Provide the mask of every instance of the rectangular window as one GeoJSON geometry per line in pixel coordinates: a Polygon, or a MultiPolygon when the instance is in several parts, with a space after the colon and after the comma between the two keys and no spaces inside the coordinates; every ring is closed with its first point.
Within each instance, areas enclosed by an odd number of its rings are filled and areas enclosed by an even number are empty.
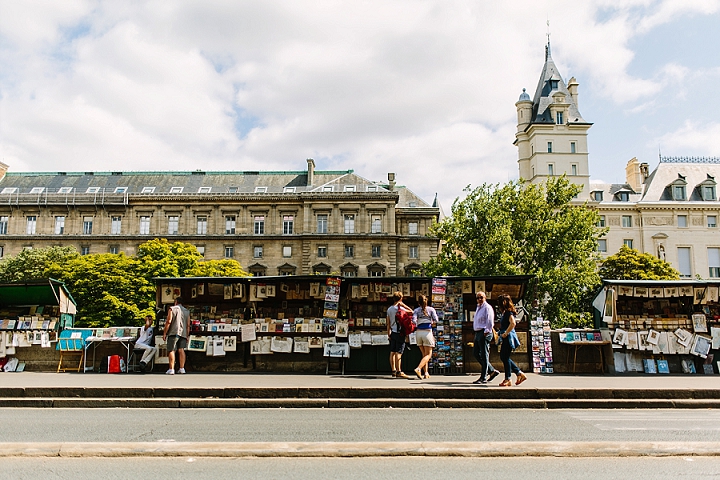
{"type": "Polygon", "coordinates": [[[547,143],[547,153],[552,153],[552,142],[550,141],[548,142],[547,143]]]}
{"type": "Polygon", "coordinates": [[[601,191],[596,191],[594,192],[593,193],[593,197],[595,201],[603,201],[603,192],[601,191]]]}
{"type": "Polygon", "coordinates": [[[168,234],[171,235],[177,235],[179,230],[179,216],[169,216],[168,219],[168,234]]]}
{"type": "Polygon", "coordinates": [[[563,124],[563,112],[556,112],[556,124],[560,125],[563,124]]]}
{"type": "Polygon", "coordinates": [[[44,187],[33,187],[30,191],[29,193],[32,194],[39,194],[43,192],[44,191],[44,187]]]}
{"type": "Polygon", "coordinates": [[[602,215],[598,216],[600,217],[598,223],[598,227],[605,227],[606,225],[606,219],[604,215],[602,215]]]}
{"type": "Polygon", "coordinates": [[[352,245],[345,245],[344,248],[344,257],[349,258],[353,258],[354,256],[354,246],[352,245]]]}
{"type": "Polygon", "coordinates": [[[204,257],[205,255],[205,246],[196,246],[196,248],[199,254],[204,257]]]}
{"type": "Polygon", "coordinates": [[[548,175],[550,176],[554,176],[554,164],[548,164],[548,175]]]}
{"type": "Polygon", "coordinates": [[[373,215],[371,218],[371,233],[381,233],[382,229],[381,224],[381,216],[377,215],[373,215]]]}
{"type": "Polygon", "coordinates": [[[708,254],[709,278],[720,278],[720,248],[708,248],[708,254]]]}
{"type": "Polygon", "coordinates": [[[673,199],[676,200],[685,200],[685,186],[679,186],[677,185],[673,187],[673,199]]]}
{"type": "Polygon", "coordinates": [[[173,194],[174,193],[182,193],[184,187],[171,187],[169,193],[173,194]]]}
{"type": "Polygon", "coordinates": [[[601,252],[607,252],[607,240],[605,239],[599,239],[598,242],[598,251],[601,252]]]}
{"type": "Polygon", "coordinates": [[[82,255],[86,255],[90,254],[90,246],[81,246],[81,249],[80,254],[82,255]]]}
{"type": "Polygon", "coordinates": [[[35,234],[36,232],[37,217],[35,216],[28,216],[27,218],[26,233],[30,235],[35,234]]]}
{"type": "Polygon", "coordinates": [[[631,228],[632,226],[632,216],[628,215],[623,215],[621,218],[621,224],[623,228],[631,228]]]}
{"type": "Polygon", "coordinates": [[[715,186],[704,186],[702,192],[703,190],[703,199],[707,201],[713,201],[716,199],[715,194],[715,186]]]}
{"type": "Polygon", "coordinates": [[[257,235],[262,235],[264,234],[264,230],[265,218],[264,216],[255,216],[254,219],[254,234],[257,235]]]}
{"type": "Polygon", "coordinates": [[[116,187],[114,191],[114,193],[126,193],[128,189],[128,187],[116,187]]]}
{"type": "Polygon", "coordinates": [[[679,228],[687,228],[688,224],[687,223],[687,215],[678,215],[677,218],[677,224],[679,228]]]}
{"type": "Polygon", "coordinates": [[[235,234],[236,228],[236,217],[233,215],[229,216],[226,216],[225,219],[225,234],[235,234]]]}
{"type": "Polygon", "coordinates": [[[238,187],[234,186],[230,186],[229,188],[228,186],[228,193],[237,193],[238,191],[238,187]]]}
{"type": "Polygon", "coordinates": [[[84,217],[83,220],[83,233],[84,235],[88,235],[92,234],[93,224],[93,217],[84,217]]]}
{"type": "Polygon", "coordinates": [[[631,239],[624,239],[623,242],[625,246],[632,249],[633,247],[633,240],[631,239]]]}
{"type": "Polygon", "coordinates": [[[211,191],[211,187],[199,187],[198,192],[199,194],[210,193],[211,191]]]}
{"type": "Polygon", "coordinates": [[[198,216],[197,219],[197,234],[200,235],[206,235],[207,233],[207,217],[205,216],[198,216]]]}
{"type": "Polygon", "coordinates": [[[116,245],[113,245],[109,246],[109,253],[112,254],[118,254],[119,252],[119,247],[116,245]]]}
{"type": "Polygon", "coordinates": [[[148,235],[150,232],[150,217],[148,216],[141,216],[140,219],[140,223],[139,234],[144,235],[148,235]]]}
{"type": "Polygon", "coordinates": [[[375,185],[369,185],[366,187],[366,191],[369,192],[377,192],[377,186],[375,185]]]}
{"type": "Polygon", "coordinates": [[[282,253],[283,257],[288,258],[292,256],[292,247],[290,246],[283,246],[282,249],[282,253]]]}
{"type": "Polygon", "coordinates": [[[230,259],[234,257],[234,247],[232,246],[225,246],[224,249],[224,258],[230,259]]]}
{"type": "Polygon", "coordinates": [[[253,251],[253,257],[256,258],[262,258],[263,256],[263,246],[254,246],[253,251]]]}
{"type": "Polygon", "coordinates": [[[18,190],[17,187],[4,187],[0,193],[4,194],[8,194],[17,193],[18,190]]]}
{"type": "Polygon", "coordinates": [[[88,187],[86,191],[86,193],[90,193],[92,194],[100,192],[100,187],[88,187]]]}
{"type": "Polygon", "coordinates": [[[344,233],[346,234],[350,234],[355,233],[355,215],[353,214],[345,214],[344,217],[344,233]]]}
{"type": "Polygon", "coordinates": [[[326,214],[318,214],[317,217],[317,233],[321,234],[325,234],[328,233],[328,215],[326,214]]]}
{"type": "Polygon", "coordinates": [[[571,175],[573,176],[577,176],[578,174],[577,169],[577,165],[573,164],[572,166],[571,164],[571,175]]]}
{"type": "Polygon", "coordinates": [[[570,142],[570,152],[572,153],[576,153],[576,142],[570,142]]]}
{"type": "Polygon", "coordinates": [[[64,233],[65,217],[63,216],[56,216],[55,219],[54,233],[57,235],[60,235],[64,233]]]}
{"type": "Polygon", "coordinates": [[[284,187],[283,189],[283,193],[295,193],[296,191],[296,187],[284,187]]]}
{"type": "Polygon", "coordinates": [[[713,215],[708,215],[707,218],[707,227],[710,228],[715,228],[717,225],[717,216],[713,215]]]}
{"type": "Polygon", "coordinates": [[[372,245],[371,250],[371,255],[373,258],[377,258],[381,257],[381,246],[379,245],[372,245]]]}
{"type": "Polygon", "coordinates": [[[409,252],[408,257],[411,259],[415,259],[419,258],[418,253],[418,246],[409,246],[409,252]]]}
{"type": "Polygon", "coordinates": [[[323,186],[322,189],[323,192],[332,192],[334,191],[334,187],[331,185],[329,186],[323,186]]]}
{"type": "Polygon", "coordinates": [[[141,193],[145,194],[154,193],[155,187],[143,187],[141,193]]]}
{"type": "Polygon", "coordinates": [[[318,246],[317,255],[320,258],[326,258],[327,256],[327,246],[318,246]]]}
{"type": "Polygon", "coordinates": [[[417,235],[418,233],[418,223],[416,222],[409,222],[408,225],[408,234],[411,235],[417,235]]]}
{"type": "Polygon", "coordinates": [[[0,234],[4,235],[8,233],[8,229],[9,217],[7,216],[0,216],[0,234]]]}
{"type": "Polygon", "coordinates": [[[255,187],[255,193],[267,193],[267,187],[265,186],[257,186],[259,187],[255,187]]]}
{"type": "Polygon", "coordinates": [[[692,278],[692,272],[691,251],[690,247],[678,247],[678,269],[682,278],[692,278]]]}
{"type": "Polygon", "coordinates": [[[122,218],[119,216],[112,216],[111,219],[111,234],[116,235],[117,235],[121,234],[121,230],[122,218]]]}
{"type": "Polygon", "coordinates": [[[294,216],[290,215],[285,215],[283,218],[283,234],[285,235],[289,235],[293,234],[294,220],[294,216]]]}
{"type": "Polygon", "coordinates": [[[344,191],[347,192],[355,192],[356,190],[356,186],[354,185],[345,185],[344,187],[344,191]]]}
{"type": "Polygon", "coordinates": [[[61,187],[58,189],[58,193],[63,194],[65,194],[72,193],[73,189],[73,187],[61,187]]]}

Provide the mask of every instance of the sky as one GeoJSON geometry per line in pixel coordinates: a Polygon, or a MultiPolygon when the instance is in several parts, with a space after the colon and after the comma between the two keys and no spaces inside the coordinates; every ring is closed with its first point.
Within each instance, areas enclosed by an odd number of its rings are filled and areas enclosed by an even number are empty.
{"type": "Polygon", "coordinates": [[[384,181],[394,171],[397,180],[431,203],[436,193],[446,213],[465,187],[516,179],[518,175],[515,135],[517,121],[515,103],[525,87],[532,97],[540,75],[549,30],[553,58],[566,82],[572,75],[579,81],[579,112],[593,125],[588,134],[591,179],[622,184],[625,164],[634,156],[656,168],[660,151],[663,156],[720,156],[720,102],[716,86],[720,85],[720,0],[519,0],[504,2],[471,0],[287,1],[180,1],[0,0],[0,158],[13,172],[188,170],[306,170],[306,158],[314,158],[318,170],[352,170],[370,180],[384,181]]]}

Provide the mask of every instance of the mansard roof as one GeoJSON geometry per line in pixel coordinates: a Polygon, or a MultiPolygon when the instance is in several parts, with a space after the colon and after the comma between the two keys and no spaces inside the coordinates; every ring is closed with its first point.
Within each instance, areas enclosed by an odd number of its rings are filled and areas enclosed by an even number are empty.
{"type": "Polygon", "coordinates": [[[646,181],[646,190],[641,202],[673,201],[672,192],[668,187],[675,184],[680,180],[686,185],[686,201],[693,202],[704,202],[700,186],[714,184],[716,178],[720,178],[720,159],[706,158],[701,161],[693,161],[681,158],[676,159],[663,157],[657,167],[646,181]]]}
{"type": "Polygon", "coordinates": [[[577,105],[571,95],[551,56],[550,49],[550,43],[546,47],[545,63],[543,67],[533,100],[533,118],[532,123],[544,123],[553,124],[557,120],[553,118],[549,107],[553,102],[553,93],[560,92],[566,95],[566,101],[569,105],[567,118],[566,120],[568,124],[588,124],[581,115],[577,105]],[[557,87],[554,89],[550,80],[557,81],[557,87]]]}

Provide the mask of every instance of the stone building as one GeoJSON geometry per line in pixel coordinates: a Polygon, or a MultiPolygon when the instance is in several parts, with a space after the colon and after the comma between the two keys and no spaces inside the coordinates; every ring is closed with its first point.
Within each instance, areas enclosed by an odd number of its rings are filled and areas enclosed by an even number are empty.
{"type": "Polygon", "coordinates": [[[17,254],[21,249],[54,246],[74,246],[82,253],[135,253],[139,245],[148,239],[160,237],[192,244],[208,259],[233,258],[254,275],[275,275],[337,273],[347,276],[375,276],[418,275],[422,264],[437,254],[439,240],[428,235],[429,228],[439,217],[439,208],[424,201],[407,188],[396,184],[394,174],[388,174],[388,183],[372,182],[351,171],[316,171],[314,160],[308,159],[306,171],[265,172],[261,171],[229,172],[192,171],[188,172],[88,172],[24,173],[9,172],[4,164],[0,171],[0,250],[3,255],[17,254]]]}
{"type": "Polygon", "coordinates": [[[543,182],[552,176],[566,174],[570,181],[583,188],[577,199],[598,210],[601,225],[609,228],[608,234],[598,240],[598,250],[602,257],[616,253],[623,244],[667,260],[686,277],[720,278],[720,236],[717,229],[720,210],[715,179],[720,177],[720,158],[660,157],[658,165],[651,173],[648,164],[634,158],[627,162],[624,183],[613,184],[590,181],[587,136],[591,124],[584,120],[578,109],[578,82],[572,77],[566,85],[552,60],[549,43],[546,47],[544,66],[533,99],[524,91],[516,104],[518,123],[515,144],[518,148],[519,176],[531,182],[543,182]]]}

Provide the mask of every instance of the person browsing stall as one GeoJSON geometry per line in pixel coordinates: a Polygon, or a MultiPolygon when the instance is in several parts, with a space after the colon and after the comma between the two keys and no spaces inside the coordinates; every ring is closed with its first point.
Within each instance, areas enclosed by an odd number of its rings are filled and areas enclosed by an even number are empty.
{"type": "Polygon", "coordinates": [[[393,293],[392,299],[393,303],[387,310],[387,331],[390,342],[390,365],[393,378],[409,378],[402,370],[401,366],[402,354],[405,349],[405,333],[401,332],[400,326],[397,321],[396,316],[399,310],[403,309],[409,313],[413,311],[402,302],[403,295],[399,291],[393,293]]]}
{"type": "Polygon", "coordinates": [[[421,294],[418,300],[419,307],[414,310],[413,315],[413,321],[416,325],[416,342],[422,353],[422,357],[417,368],[413,371],[419,379],[429,379],[428,365],[432,355],[432,351],[435,345],[435,340],[432,331],[433,324],[437,324],[438,318],[436,310],[432,307],[428,305],[428,297],[421,294]]]}
{"type": "Polygon", "coordinates": [[[501,382],[499,386],[512,386],[511,374],[516,373],[516,385],[523,383],[527,378],[510,357],[513,350],[519,346],[520,342],[515,331],[516,322],[514,317],[517,313],[516,309],[509,295],[504,294],[499,297],[499,308],[502,313],[500,328],[500,336],[499,341],[501,342],[500,355],[504,365],[504,373],[505,379],[501,382]]]}
{"type": "Polygon", "coordinates": [[[174,306],[169,309],[162,338],[167,342],[167,346],[169,363],[169,368],[165,374],[174,375],[175,358],[177,353],[179,368],[178,373],[185,374],[185,363],[186,357],[185,350],[187,346],[190,327],[190,317],[189,310],[183,306],[181,297],[176,297],[174,306]]]}
{"type": "Polygon", "coordinates": [[[485,292],[480,291],[476,293],[477,306],[473,320],[473,326],[475,333],[473,351],[473,355],[479,363],[481,368],[480,377],[472,383],[479,384],[485,384],[489,381],[492,381],[499,373],[492,365],[489,360],[489,350],[494,334],[494,327],[495,315],[492,306],[487,302],[485,292]]]}

